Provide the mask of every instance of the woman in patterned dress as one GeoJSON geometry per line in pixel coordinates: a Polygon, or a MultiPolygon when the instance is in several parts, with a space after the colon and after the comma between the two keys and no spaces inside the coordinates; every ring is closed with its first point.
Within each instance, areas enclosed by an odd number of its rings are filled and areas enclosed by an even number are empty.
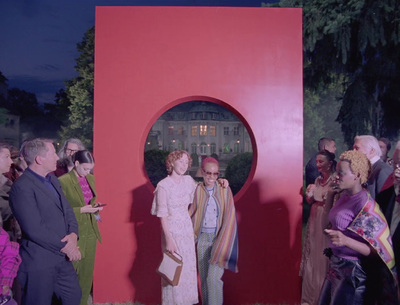
{"type": "Polygon", "coordinates": [[[176,286],[169,285],[166,281],[162,280],[162,305],[186,305],[198,303],[196,259],[194,236],[192,224],[188,211],[189,204],[192,203],[195,189],[197,184],[190,175],[184,175],[190,166],[192,161],[189,154],[185,151],[174,151],[168,155],[166,162],[167,171],[169,175],[158,183],[155,192],[151,213],[160,218],[162,230],[162,249],[173,253],[177,253],[183,258],[183,266],[180,278],[179,284],[176,286]]]}
{"type": "Polygon", "coordinates": [[[323,150],[318,153],[316,160],[317,168],[321,175],[317,177],[314,184],[308,185],[306,193],[306,200],[311,206],[310,216],[307,224],[305,244],[304,245],[300,274],[302,277],[302,286],[301,305],[316,305],[318,301],[319,293],[325,278],[326,273],[328,269],[328,259],[323,255],[323,251],[328,245],[328,239],[323,230],[326,228],[327,221],[324,207],[326,203],[326,196],[329,188],[334,178],[335,166],[334,161],[335,155],[327,150],[323,150]]]}

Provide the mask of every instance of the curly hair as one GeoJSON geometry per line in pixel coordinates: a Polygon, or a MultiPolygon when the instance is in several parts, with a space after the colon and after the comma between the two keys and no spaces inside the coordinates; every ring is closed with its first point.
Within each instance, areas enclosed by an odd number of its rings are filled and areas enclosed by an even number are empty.
{"type": "Polygon", "coordinates": [[[187,151],[181,150],[177,150],[172,152],[167,156],[166,163],[166,168],[168,175],[172,175],[171,174],[173,170],[173,163],[177,160],[178,160],[185,154],[187,155],[189,163],[188,166],[188,168],[190,168],[192,164],[192,159],[187,151]]]}
{"type": "Polygon", "coordinates": [[[372,169],[372,168],[371,164],[369,160],[362,152],[353,150],[349,150],[341,154],[340,159],[340,161],[345,161],[349,162],[350,168],[353,174],[354,174],[360,177],[361,184],[365,184],[367,181],[371,173],[372,169]]]}

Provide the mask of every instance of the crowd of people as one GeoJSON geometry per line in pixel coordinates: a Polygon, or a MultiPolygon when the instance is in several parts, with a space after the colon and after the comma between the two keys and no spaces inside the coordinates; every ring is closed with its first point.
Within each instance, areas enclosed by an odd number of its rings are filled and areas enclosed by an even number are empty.
{"type": "Polygon", "coordinates": [[[387,155],[391,148],[390,143],[386,138],[378,139],[370,135],[361,135],[354,138],[353,149],[342,153],[337,164],[334,160],[336,148],[334,139],[322,138],[318,144],[319,151],[305,166],[306,187],[305,196],[307,202],[312,205],[308,221],[301,265],[302,286],[301,305],[309,305],[400,304],[395,259],[400,260],[400,234],[397,228],[400,221],[399,195],[400,187],[400,140],[397,144],[392,159],[387,155]],[[331,169],[336,166],[336,171],[331,169]]]}
{"type": "MultiPolygon", "coordinates": [[[[19,150],[0,142],[0,303],[29,305],[40,304],[86,305],[92,288],[96,245],[102,241],[98,225],[104,205],[98,202],[93,173],[95,163],[93,156],[78,139],[68,139],[57,153],[50,139],[34,139],[24,142],[19,150]]],[[[400,304],[395,260],[400,258],[400,140],[396,145],[392,157],[389,157],[390,141],[368,135],[355,136],[353,150],[345,151],[335,160],[336,147],[334,139],[322,138],[318,144],[318,150],[305,167],[306,186],[305,198],[311,209],[306,229],[300,272],[302,278],[301,305],[400,304]]],[[[180,255],[184,263],[178,285],[173,285],[161,279],[162,304],[223,304],[223,276],[225,269],[238,273],[238,233],[234,200],[228,181],[220,178],[219,161],[209,156],[201,162],[202,182],[197,182],[186,173],[192,161],[187,151],[178,150],[170,153],[166,161],[167,176],[156,185],[151,213],[159,218],[162,235],[161,250],[180,255]]]]}
{"type": "Polygon", "coordinates": [[[100,219],[99,213],[104,206],[97,202],[94,178],[91,172],[94,166],[94,158],[78,139],[68,139],[57,154],[52,140],[38,138],[23,142],[19,150],[4,143],[0,143],[0,196],[0,220],[1,225],[0,238],[0,304],[21,304],[25,305],[50,304],[86,305],[92,286],[96,245],[101,239],[97,223],[100,219]]]}

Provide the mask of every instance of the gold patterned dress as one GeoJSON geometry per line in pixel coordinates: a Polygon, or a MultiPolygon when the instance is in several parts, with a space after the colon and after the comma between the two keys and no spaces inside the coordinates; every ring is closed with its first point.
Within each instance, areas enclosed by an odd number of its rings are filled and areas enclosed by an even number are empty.
{"type": "Polygon", "coordinates": [[[307,223],[306,234],[300,270],[300,276],[302,276],[302,284],[301,305],[316,305],[318,301],[319,295],[328,269],[329,259],[323,254],[323,250],[328,247],[329,241],[324,231],[328,222],[326,218],[327,216],[326,211],[324,211],[325,199],[330,183],[332,180],[332,176],[323,184],[321,184],[322,177],[321,176],[316,179],[314,192],[313,196],[315,201],[312,205],[309,218],[307,223]]]}
{"type": "MultiPolygon", "coordinates": [[[[178,249],[178,253],[183,257],[183,266],[179,284],[175,286],[168,285],[165,281],[162,281],[162,305],[186,305],[198,303],[196,259],[194,236],[192,223],[188,211],[188,207],[192,202],[195,189],[197,185],[191,176],[185,175],[179,184],[176,184],[169,176],[158,183],[155,192],[151,213],[159,217],[167,217],[168,227],[178,249]],[[166,192],[167,202],[157,202],[157,192],[166,192]]],[[[165,245],[164,234],[162,234],[162,249],[165,250],[165,245]]]]}

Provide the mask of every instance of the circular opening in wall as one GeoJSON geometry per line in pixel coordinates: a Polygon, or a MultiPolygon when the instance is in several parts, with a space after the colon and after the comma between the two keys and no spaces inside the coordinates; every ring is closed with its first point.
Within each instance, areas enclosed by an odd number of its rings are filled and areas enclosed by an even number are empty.
{"type": "Polygon", "coordinates": [[[202,181],[201,161],[205,158],[211,156],[218,160],[220,166],[219,171],[219,177],[227,179],[234,195],[237,194],[253,175],[255,166],[255,154],[254,137],[247,123],[241,115],[229,109],[221,103],[217,103],[203,100],[193,100],[176,105],[164,112],[155,122],[152,126],[145,141],[144,158],[145,168],[149,179],[153,186],[168,175],[165,166],[165,161],[169,153],[176,150],[186,150],[192,158],[192,164],[187,173],[198,181],[202,181]]]}

